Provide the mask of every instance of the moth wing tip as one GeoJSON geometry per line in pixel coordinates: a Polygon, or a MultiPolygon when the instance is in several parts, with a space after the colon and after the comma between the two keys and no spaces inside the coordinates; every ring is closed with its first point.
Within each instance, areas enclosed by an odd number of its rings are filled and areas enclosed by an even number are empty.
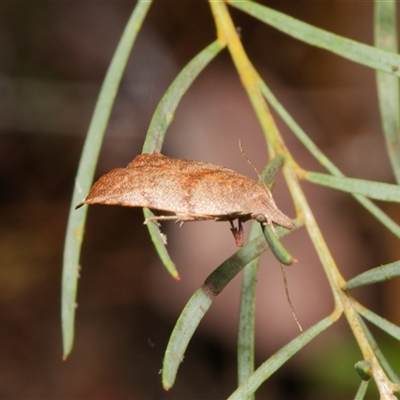
{"type": "Polygon", "coordinates": [[[79,209],[80,208],[87,203],[84,202],[86,201],[82,201],[82,202],[78,204],[75,208],[75,210],[79,209]]]}

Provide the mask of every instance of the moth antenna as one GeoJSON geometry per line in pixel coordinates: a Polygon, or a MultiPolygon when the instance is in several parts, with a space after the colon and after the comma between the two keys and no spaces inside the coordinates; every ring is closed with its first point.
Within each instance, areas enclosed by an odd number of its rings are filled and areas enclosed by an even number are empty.
{"type": "Polygon", "coordinates": [[[242,155],[248,163],[253,169],[256,173],[261,182],[263,182],[263,180],[259,172],[255,166],[252,162],[247,156],[244,151],[241,140],[239,138],[239,147],[242,154],[242,155]]]}
{"type": "Polygon", "coordinates": [[[302,327],[298,319],[295,311],[290,298],[289,293],[288,287],[285,270],[283,265],[281,262],[280,264],[283,277],[285,290],[287,299],[292,312],[292,314],[301,332],[303,331],[302,327]]]}

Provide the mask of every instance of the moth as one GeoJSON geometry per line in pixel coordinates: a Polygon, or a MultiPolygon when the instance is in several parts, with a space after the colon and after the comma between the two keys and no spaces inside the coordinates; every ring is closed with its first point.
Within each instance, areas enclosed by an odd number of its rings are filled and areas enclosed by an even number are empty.
{"type": "MultiPolygon", "coordinates": [[[[86,204],[99,204],[116,205],[147,208],[173,214],[153,216],[151,220],[175,220],[180,222],[206,220],[229,221],[237,246],[241,247],[243,243],[243,222],[253,219],[263,224],[268,223],[274,231],[274,224],[290,229],[294,228],[293,221],[277,207],[268,187],[230,169],[204,162],[171,158],[159,153],[139,154],[126,168],[117,168],[104,175],[94,184],[87,197],[76,208],[80,207],[86,204]],[[234,220],[238,221],[237,226],[234,225],[234,220]]],[[[146,219],[147,224],[150,219],[146,219]]]]}

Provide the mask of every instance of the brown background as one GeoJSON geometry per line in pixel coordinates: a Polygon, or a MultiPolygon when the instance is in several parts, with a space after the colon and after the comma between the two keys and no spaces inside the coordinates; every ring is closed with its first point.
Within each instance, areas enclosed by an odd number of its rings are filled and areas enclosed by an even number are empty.
{"type": "MultiPolygon", "coordinates": [[[[191,343],[173,390],[163,392],[159,374],[164,350],[175,321],[190,295],[216,266],[236,249],[226,223],[205,222],[178,227],[164,224],[182,279],[178,284],[160,266],[144,225],[141,210],[112,207],[91,207],[82,255],[74,349],[67,362],[61,362],[60,287],[63,244],[73,183],[85,135],[102,79],[134,3],[68,2],[19,3],[0,3],[0,398],[5,399],[219,399],[226,398],[236,386],[235,331],[240,277],[218,298],[191,343]]],[[[302,44],[232,9],[233,16],[251,59],[297,121],[346,174],[370,179],[392,181],[381,134],[373,71],[302,44]]],[[[150,118],[162,94],[179,71],[195,54],[215,39],[215,30],[207,2],[154,2],[132,54],[112,116],[100,158],[97,175],[126,164],[139,153],[150,118]]],[[[164,147],[167,155],[206,160],[233,168],[252,176],[236,145],[241,137],[248,155],[260,169],[266,161],[260,130],[227,54],[222,55],[201,75],[180,106],[164,147]]],[[[361,357],[343,322],[306,348],[261,387],[258,399],[353,398],[359,381],[352,367],[361,357]]],[[[371,267],[399,259],[399,244],[348,197],[304,185],[327,240],[345,279],[371,267]]],[[[257,332],[258,364],[298,333],[283,291],[279,267],[272,259],[260,272],[257,332]]],[[[328,284],[303,233],[284,242],[300,263],[288,272],[289,288],[300,319],[306,328],[333,309],[328,284]]],[[[372,45],[372,2],[273,2],[263,3],[309,23],[372,45]]],[[[397,307],[389,307],[399,290],[392,282],[357,294],[370,306],[394,322],[400,323],[397,307]]],[[[304,168],[320,168],[280,124],[295,156],[304,168]]],[[[295,213],[283,184],[278,181],[276,196],[278,205],[291,216],[295,213]]],[[[389,213],[399,220],[399,209],[391,205],[389,213]]]]}

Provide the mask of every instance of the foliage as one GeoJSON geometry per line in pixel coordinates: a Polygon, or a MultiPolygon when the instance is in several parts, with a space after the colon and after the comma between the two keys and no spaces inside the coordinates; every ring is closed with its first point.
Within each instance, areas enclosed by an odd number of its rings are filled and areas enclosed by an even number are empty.
{"type": "MultiPolygon", "coordinates": [[[[400,185],[346,178],[339,170],[317,147],[289,114],[270,90],[247,56],[231,18],[228,6],[235,7],[264,23],[272,26],[299,40],[324,49],[354,62],[376,70],[377,83],[384,136],[394,175],[400,184],[400,157],[399,96],[400,56],[396,54],[396,1],[375,2],[375,47],[359,43],[312,26],[249,0],[228,0],[217,2],[210,0],[209,4],[217,27],[217,39],[194,57],[180,73],[165,94],[155,112],[144,142],[143,152],[161,151],[164,138],[180,100],[201,71],[224,49],[228,50],[264,133],[270,157],[284,156],[283,172],[297,212],[296,228],[307,230],[329,282],[335,304],[333,312],[304,332],[255,369],[254,364],[254,300],[258,256],[269,248],[257,225],[253,228],[249,242],[219,266],[193,295],[182,312],[173,332],[165,355],[162,379],[165,390],[172,387],[186,348],[195,330],[216,296],[238,272],[244,269],[238,336],[238,388],[231,394],[230,399],[251,399],[259,386],[276,370],[309,342],[339,319],[341,315],[345,316],[363,356],[357,366],[361,371],[360,387],[355,397],[360,400],[364,396],[368,383],[365,377],[372,376],[382,399],[395,399],[394,393],[399,391],[400,380],[380,350],[374,337],[364,322],[365,319],[400,341],[400,328],[367,309],[350,295],[350,289],[397,277],[400,273],[400,261],[373,269],[346,282],[334,261],[317,224],[299,182],[305,180],[349,193],[399,239],[400,227],[369,199],[400,202],[400,185]],[[283,139],[270,112],[271,106],[306,148],[328,172],[324,174],[304,170],[296,161],[283,139]]],[[[62,290],[62,321],[65,358],[72,350],[79,257],[86,215],[85,207],[76,211],[74,207],[90,189],[103,136],[118,87],[136,36],[151,4],[150,0],[139,0],[123,34],[108,71],[93,116],[82,155],[73,195],[65,245],[62,290]]],[[[153,224],[149,224],[150,234],[160,256],[170,273],[176,278],[178,274],[170,258],[159,233],[153,224]]],[[[276,229],[279,236],[290,232],[276,229]]],[[[145,210],[146,218],[151,211],[145,210]]]]}

